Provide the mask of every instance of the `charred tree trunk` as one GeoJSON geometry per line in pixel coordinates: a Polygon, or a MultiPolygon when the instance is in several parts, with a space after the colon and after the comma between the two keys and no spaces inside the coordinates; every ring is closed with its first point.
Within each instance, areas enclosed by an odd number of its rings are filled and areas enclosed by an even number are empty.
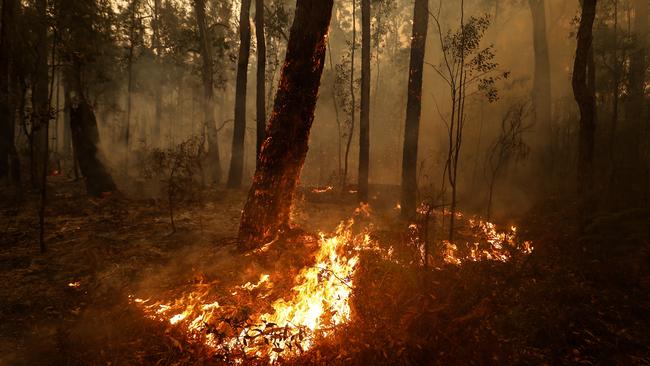
{"type": "Polygon", "coordinates": [[[81,66],[79,62],[73,61],[65,80],[69,89],[70,89],[72,101],[70,109],[70,124],[74,154],[78,161],[79,167],[85,179],[87,193],[92,196],[101,196],[103,193],[115,191],[116,187],[111,175],[102,160],[102,155],[100,149],[100,138],[95,115],[92,108],[84,94],[81,81],[81,66]]]}
{"type": "Polygon", "coordinates": [[[370,140],[369,136],[370,122],[370,80],[371,76],[370,69],[370,41],[371,37],[370,30],[370,9],[370,0],[361,0],[362,26],[362,54],[361,77],[361,99],[360,122],[359,159],[358,198],[359,202],[368,202],[369,168],[369,156],[370,140]]]}
{"type": "Polygon", "coordinates": [[[31,166],[32,187],[42,189],[41,178],[42,172],[46,167],[46,160],[48,145],[48,141],[47,130],[49,125],[50,115],[50,107],[48,91],[49,80],[48,73],[48,53],[47,30],[47,0],[38,0],[34,6],[38,15],[38,21],[34,23],[33,27],[37,38],[35,54],[36,54],[32,88],[32,130],[30,143],[32,147],[31,166]]]}
{"type": "MultiPolygon", "coordinates": [[[[256,101],[257,136],[256,153],[256,157],[258,157],[265,137],[266,119],[266,98],[265,94],[266,68],[266,46],[264,24],[264,0],[255,0],[256,13],[255,18],[257,49],[257,60],[256,101]]],[[[260,160],[257,158],[256,161],[260,160]]]]}
{"type": "Polygon", "coordinates": [[[66,83],[63,83],[64,105],[63,131],[62,154],[65,159],[72,159],[72,143],[70,127],[70,118],[71,98],[69,89],[66,85],[66,83]]]}
{"type": "Polygon", "coordinates": [[[242,216],[239,231],[240,248],[244,250],[255,248],[274,238],[280,231],[288,228],[290,219],[290,211],[295,191],[308,149],[309,132],[314,118],[314,112],[325,58],[326,38],[334,0],[298,0],[284,64],[274,107],[267,130],[268,136],[262,147],[259,162],[242,216]]]}
{"type": "Polygon", "coordinates": [[[10,74],[11,76],[11,55],[15,15],[17,0],[3,0],[1,13],[0,38],[0,180],[10,177],[12,169],[10,165],[12,153],[15,149],[14,141],[15,135],[15,117],[14,112],[15,108],[12,105],[12,92],[10,74]]]}
{"type": "Polygon", "coordinates": [[[402,175],[401,216],[406,219],[414,216],[416,211],[417,175],[418,146],[421,105],[423,70],[428,24],[428,0],[415,0],[414,11],[409,73],[407,107],[403,150],[402,175]]]}
{"type": "Polygon", "coordinates": [[[542,0],[529,0],[533,23],[533,36],[535,67],[534,76],[533,97],[535,121],[541,128],[548,137],[550,135],[551,111],[551,90],[549,50],[547,38],[545,2],[542,0]]]}
{"type": "Polygon", "coordinates": [[[577,38],[577,46],[573,71],[572,84],[574,96],[580,111],[579,138],[578,171],[578,192],[586,199],[591,192],[593,187],[593,171],[595,126],[595,92],[593,82],[594,73],[590,68],[590,58],[593,36],[593,25],[595,17],[597,0],[583,0],[581,18],[577,38]]]}
{"type": "Polygon", "coordinates": [[[238,188],[242,185],[244,157],[244,147],[246,123],[246,95],[248,67],[250,52],[251,33],[250,26],[250,10],[251,0],[242,0],[240,16],[240,45],[238,59],[236,83],[235,106],[234,128],[232,144],[232,152],[228,180],[227,184],[228,188],[238,188]]]}
{"type": "Polygon", "coordinates": [[[208,153],[206,165],[208,167],[209,177],[214,183],[219,183],[222,175],[220,162],[220,158],[218,140],[218,133],[215,122],[213,100],[214,100],[213,81],[213,65],[211,41],[206,22],[205,9],[205,0],[195,0],[194,5],[200,35],[202,64],[202,76],[204,91],[202,106],[204,117],[204,123],[206,127],[208,138],[208,153]]]}

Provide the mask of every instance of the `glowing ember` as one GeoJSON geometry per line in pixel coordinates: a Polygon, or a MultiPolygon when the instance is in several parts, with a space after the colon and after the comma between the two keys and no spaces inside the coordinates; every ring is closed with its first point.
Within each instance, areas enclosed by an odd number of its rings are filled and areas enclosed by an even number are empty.
{"type": "Polygon", "coordinates": [[[314,193],[324,193],[329,192],[333,190],[333,186],[327,186],[325,187],[320,188],[322,187],[313,188],[312,191],[314,193]]]}
{"type": "Polygon", "coordinates": [[[80,281],[74,281],[76,282],[72,282],[68,283],[68,287],[73,288],[79,288],[81,285],[80,281]]]}
{"type": "Polygon", "coordinates": [[[477,218],[473,218],[468,220],[474,240],[479,240],[472,243],[466,243],[466,247],[470,250],[467,256],[459,256],[459,250],[458,245],[447,241],[443,241],[443,259],[447,263],[459,265],[468,260],[472,261],[491,260],[505,262],[511,258],[513,252],[519,251],[524,254],[530,254],[533,250],[532,243],[529,241],[518,242],[517,237],[517,227],[512,226],[506,231],[498,231],[496,225],[490,222],[477,218]],[[480,241],[488,245],[481,245],[480,241]]]}

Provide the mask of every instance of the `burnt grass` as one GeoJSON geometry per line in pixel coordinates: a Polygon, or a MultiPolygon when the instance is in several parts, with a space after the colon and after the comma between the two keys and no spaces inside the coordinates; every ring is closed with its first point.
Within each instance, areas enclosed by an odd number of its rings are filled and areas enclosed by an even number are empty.
{"type": "MultiPolygon", "coordinates": [[[[405,224],[398,221],[388,198],[373,203],[374,238],[382,246],[392,245],[401,264],[389,261],[374,252],[363,253],[354,281],[355,289],[351,298],[352,320],[302,355],[279,363],[298,365],[414,365],[589,364],[650,365],[650,209],[632,209],[599,213],[585,231],[579,234],[574,206],[563,199],[549,199],[518,220],[520,238],[533,241],[535,249],[530,256],[516,256],[509,262],[468,262],[459,267],[437,263],[427,268],[412,260],[414,254],[405,237],[405,224]]],[[[242,283],[259,276],[261,270],[282,272],[291,277],[310,261],[310,246],[287,245],[257,261],[245,260],[235,249],[236,228],[246,192],[210,189],[201,200],[179,203],[176,215],[177,231],[171,234],[166,201],[118,194],[102,199],[87,198],[80,182],[52,181],[46,215],[46,254],[38,253],[38,195],[29,192],[18,206],[8,195],[0,200],[0,365],[217,365],[229,363],[212,355],[199,344],[189,341],[177,329],[144,317],[142,311],[129,302],[129,294],[164,294],[206,278],[221,284],[242,283]],[[78,288],[67,285],[79,281],[78,288]]],[[[330,193],[317,195],[306,192],[298,203],[296,220],[305,234],[319,230],[333,231],[339,220],[350,217],[355,206],[353,198],[330,193]]],[[[278,284],[277,293],[290,291],[291,283],[278,284]]],[[[264,360],[245,360],[244,364],[262,364],[264,360]]]]}

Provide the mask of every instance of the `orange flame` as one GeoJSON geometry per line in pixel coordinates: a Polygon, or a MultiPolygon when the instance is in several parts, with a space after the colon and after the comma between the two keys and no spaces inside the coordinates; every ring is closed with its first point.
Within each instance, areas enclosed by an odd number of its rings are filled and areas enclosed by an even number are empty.
{"type": "MultiPolygon", "coordinates": [[[[311,348],[317,338],[329,335],[336,326],[346,323],[350,318],[349,298],[352,291],[354,273],[359,261],[359,251],[371,245],[368,233],[354,234],[352,230],[353,219],[345,223],[341,223],[333,236],[320,233],[319,248],[315,256],[317,264],[302,269],[296,278],[296,283],[289,297],[279,299],[271,305],[272,311],[264,314],[252,316],[237,333],[229,337],[220,337],[218,331],[211,330],[208,325],[214,323],[229,309],[221,306],[218,301],[211,302],[205,301],[209,288],[193,292],[183,298],[171,303],[157,303],[149,304],[150,300],[136,298],[131,301],[142,308],[147,316],[185,329],[190,338],[200,340],[207,346],[216,351],[224,351],[239,350],[244,357],[268,358],[272,362],[281,357],[289,358],[311,348]]],[[[257,283],[248,282],[235,288],[233,294],[240,290],[252,291],[263,286],[271,287],[270,276],[263,273],[257,283]]],[[[369,209],[365,206],[359,211],[366,214],[369,209]]]]}

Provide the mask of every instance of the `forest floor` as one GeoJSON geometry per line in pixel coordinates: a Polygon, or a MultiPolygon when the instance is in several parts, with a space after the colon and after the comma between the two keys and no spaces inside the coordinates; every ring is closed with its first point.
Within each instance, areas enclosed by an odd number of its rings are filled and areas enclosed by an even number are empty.
{"type": "MultiPolygon", "coordinates": [[[[509,261],[469,261],[461,265],[441,264],[425,268],[415,263],[400,264],[372,254],[364,255],[355,274],[351,320],[300,356],[283,361],[288,364],[420,365],[480,364],[596,364],[650,365],[650,209],[635,209],[599,214],[585,233],[579,235],[574,218],[575,207],[560,200],[549,200],[518,220],[520,238],[533,242],[535,250],[530,255],[514,257],[509,261]]],[[[246,192],[213,189],[203,195],[203,201],[180,204],[175,213],[177,231],[172,232],[166,202],[117,194],[99,200],[85,196],[82,184],[55,177],[51,182],[45,229],[47,253],[39,254],[38,197],[29,193],[18,207],[5,195],[0,201],[0,365],[170,365],[223,364],[229,361],[212,357],[198,344],[162,322],[145,317],[133,301],[134,297],[147,298],[173,294],[179,289],[206,284],[226,288],[255,280],[264,272],[292,279],[309,262],[316,243],[307,241],[302,246],[288,241],[258,259],[239,254],[234,240],[246,192]]],[[[356,207],[352,196],[343,199],[335,194],[312,194],[307,190],[297,207],[295,220],[304,233],[333,232],[339,221],[350,218],[356,207]]],[[[394,199],[388,194],[372,203],[373,238],[383,245],[406,250],[405,225],[397,219],[394,199]]],[[[281,298],[293,285],[290,280],[278,280],[271,298],[281,298]]],[[[263,300],[250,298],[247,307],[263,300]]]]}

